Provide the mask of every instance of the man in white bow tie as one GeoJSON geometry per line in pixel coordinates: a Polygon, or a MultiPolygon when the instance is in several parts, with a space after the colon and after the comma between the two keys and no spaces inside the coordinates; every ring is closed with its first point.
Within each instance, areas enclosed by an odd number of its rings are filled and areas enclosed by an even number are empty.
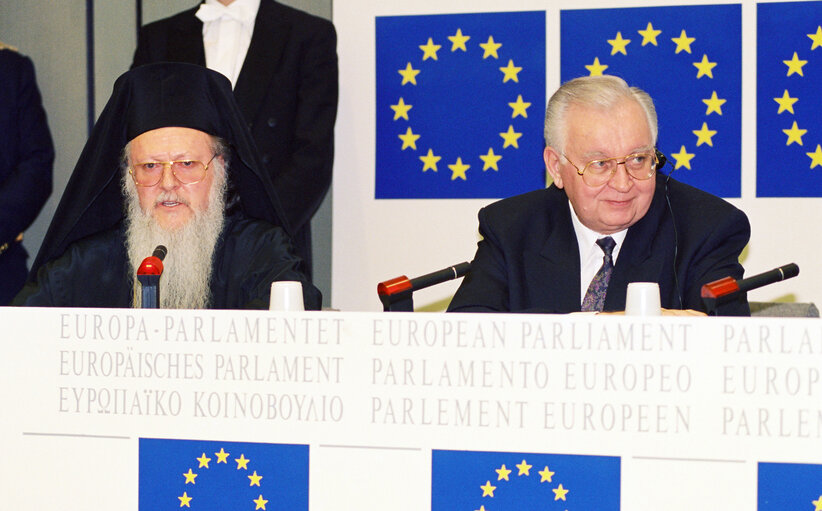
{"type": "Polygon", "coordinates": [[[311,274],[310,220],[319,207],[330,185],[333,159],[333,136],[337,105],[338,79],[335,30],[330,22],[271,0],[206,0],[198,6],[141,28],[132,67],[161,61],[187,62],[206,66],[223,74],[231,81],[235,98],[248,124],[264,165],[272,178],[292,231],[296,251],[306,262],[305,273],[311,274]]]}

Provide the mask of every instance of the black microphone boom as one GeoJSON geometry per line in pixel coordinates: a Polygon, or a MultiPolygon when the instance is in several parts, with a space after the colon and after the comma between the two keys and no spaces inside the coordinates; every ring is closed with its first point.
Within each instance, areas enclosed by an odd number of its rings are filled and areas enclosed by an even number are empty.
{"type": "Polygon", "coordinates": [[[377,289],[379,297],[384,307],[384,311],[400,311],[413,312],[413,292],[428,287],[464,276],[470,269],[471,263],[463,262],[444,269],[411,279],[404,275],[379,283],[377,289]]]}
{"type": "Polygon", "coordinates": [[[727,302],[735,298],[742,293],[797,276],[799,272],[799,268],[794,262],[751,277],[738,280],[728,277],[711,282],[702,286],[701,291],[701,296],[709,313],[715,312],[716,306],[727,302]]]}

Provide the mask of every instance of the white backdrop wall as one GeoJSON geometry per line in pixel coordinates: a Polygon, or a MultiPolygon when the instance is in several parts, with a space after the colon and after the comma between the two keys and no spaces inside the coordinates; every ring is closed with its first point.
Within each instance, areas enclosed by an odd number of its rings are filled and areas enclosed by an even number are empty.
{"type": "MultiPolygon", "coordinates": [[[[381,310],[376,291],[376,283],[404,274],[412,278],[458,262],[472,260],[478,238],[476,213],[494,199],[375,199],[375,16],[514,11],[544,11],[546,20],[546,98],[560,85],[560,11],[564,9],[585,9],[650,6],[647,2],[602,0],[546,1],[521,0],[501,1],[420,0],[412,3],[385,2],[374,0],[350,0],[334,3],[333,19],[339,35],[340,77],[340,107],[337,125],[333,217],[333,249],[332,306],[342,310],[381,310]]],[[[799,278],[749,293],[749,299],[759,301],[790,301],[822,303],[822,272],[815,256],[822,234],[819,198],[756,198],[757,2],[741,1],[742,40],[741,105],[742,110],[741,145],[741,197],[728,200],[747,213],[752,225],[751,241],[741,258],[748,277],[792,261],[802,269],[799,278]]],[[[459,282],[452,282],[414,294],[416,310],[444,310],[459,282]]],[[[734,4],[741,2],[699,2],[679,0],[654,2],[653,6],[734,4]]],[[[816,54],[810,64],[822,65],[816,54]]],[[[819,17],[822,25],[822,6],[819,17]]]]}

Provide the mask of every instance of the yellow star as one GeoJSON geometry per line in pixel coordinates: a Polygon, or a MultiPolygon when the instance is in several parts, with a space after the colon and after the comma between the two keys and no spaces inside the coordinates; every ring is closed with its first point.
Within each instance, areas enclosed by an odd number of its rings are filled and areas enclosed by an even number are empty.
{"type": "Polygon", "coordinates": [[[547,468],[549,467],[545,466],[544,470],[538,472],[541,476],[541,478],[540,482],[552,482],[552,476],[556,473],[551,471],[547,468]]]}
{"type": "Polygon", "coordinates": [[[434,44],[432,38],[429,37],[427,43],[424,45],[420,45],[419,48],[424,52],[422,60],[424,61],[431,57],[434,60],[438,60],[437,52],[442,46],[434,44]]]}
{"type": "Polygon", "coordinates": [[[511,472],[511,470],[506,468],[505,464],[501,464],[503,465],[498,469],[495,469],[498,475],[498,480],[504,480],[508,481],[510,477],[508,477],[511,472]]]}
{"type": "Polygon", "coordinates": [[[437,162],[442,158],[439,156],[434,156],[432,149],[429,148],[427,155],[418,157],[424,163],[423,172],[424,172],[430,169],[437,173],[437,162]]]}
{"type": "Polygon", "coordinates": [[[457,160],[454,164],[449,164],[448,167],[452,172],[451,180],[454,180],[458,177],[463,180],[467,180],[466,172],[471,166],[463,163],[459,156],[457,160]]]}
{"type": "Polygon", "coordinates": [[[235,462],[237,462],[237,469],[238,471],[241,467],[242,468],[247,470],[247,465],[250,460],[245,458],[243,454],[241,452],[241,457],[239,458],[235,458],[235,462]]]}
{"type": "Polygon", "coordinates": [[[700,130],[694,130],[692,131],[698,138],[696,146],[698,147],[704,143],[706,143],[713,148],[712,138],[717,132],[714,130],[709,130],[706,122],[704,122],[700,130]]]}
{"type": "Polygon", "coordinates": [[[395,121],[400,118],[404,118],[405,120],[409,120],[408,111],[414,106],[410,105],[405,105],[404,100],[401,96],[397,105],[390,105],[390,107],[394,112],[394,116],[393,120],[395,121]]]}
{"type": "Polygon", "coordinates": [[[708,115],[714,112],[722,116],[722,111],[721,106],[728,100],[718,98],[716,91],[713,91],[711,98],[701,100],[707,105],[706,114],[704,115],[708,115]]]}
{"type": "Polygon", "coordinates": [[[195,459],[197,459],[199,463],[198,469],[199,468],[208,468],[210,467],[208,465],[212,458],[208,458],[205,454],[206,453],[202,453],[201,457],[195,459]]]}
{"type": "Polygon", "coordinates": [[[191,468],[189,468],[188,472],[183,474],[185,478],[185,483],[183,484],[196,484],[195,481],[196,476],[199,474],[193,473],[191,468]]]}
{"type": "Polygon", "coordinates": [[[474,511],[486,511],[484,507],[484,505],[480,505],[482,506],[477,510],[474,511]]]}
{"type": "Polygon", "coordinates": [[[503,45],[500,43],[496,43],[491,35],[486,43],[480,43],[479,46],[484,50],[483,59],[485,59],[490,56],[492,56],[496,59],[498,59],[498,55],[497,50],[503,45]]]}
{"type": "Polygon", "coordinates": [[[516,118],[518,114],[521,115],[525,118],[527,118],[527,108],[531,106],[531,103],[522,101],[522,95],[518,95],[516,102],[508,103],[513,110],[512,114],[512,118],[516,118]]]}
{"type": "Polygon", "coordinates": [[[642,47],[649,43],[653,44],[654,46],[658,46],[656,37],[661,33],[661,30],[655,30],[649,21],[645,30],[639,30],[638,33],[643,36],[642,47]]]}
{"type": "Polygon", "coordinates": [[[610,66],[604,65],[600,63],[598,57],[595,57],[594,62],[590,65],[585,65],[585,67],[589,72],[589,76],[602,76],[604,71],[610,66]]]}
{"type": "Polygon", "coordinates": [[[812,169],[819,165],[822,165],[822,146],[817,145],[815,152],[805,154],[812,159],[810,168],[812,169]]]}
{"type": "Polygon", "coordinates": [[[414,69],[409,61],[405,69],[398,70],[398,72],[403,78],[401,85],[405,85],[407,83],[412,83],[413,85],[417,85],[416,78],[417,74],[421,71],[414,69]]]}
{"type": "Polygon", "coordinates": [[[566,494],[570,491],[568,490],[563,488],[562,484],[558,484],[560,485],[555,489],[551,489],[555,493],[555,497],[554,499],[555,501],[560,500],[566,501],[566,494]]]}
{"type": "Polygon", "coordinates": [[[696,62],[692,64],[698,69],[697,79],[707,75],[709,78],[713,78],[712,69],[718,64],[715,62],[710,62],[704,53],[701,62],[696,62]]]}
{"type": "Polygon", "coordinates": [[[518,474],[519,476],[523,475],[530,476],[529,472],[532,467],[532,465],[527,464],[525,460],[523,459],[521,463],[516,465],[516,466],[519,470],[518,474]]]}
{"type": "Polygon", "coordinates": [[[816,33],[812,34],[806,34],[811,39],[813,43],[811,49],[812,51],[818,47],[822,46],[822,26],[818,26],[816,33]]]}
{"type": "Polygon", "coordinates": [[[485,171],[490,168],[496,171],[499,171],[497,164],[502,157],[503,156],[494,154],[493,149],[490,147],[488,153],[484,155],[479,155],[479,158],[484,162],[483,171],[485,171]]]}
{"type": "Polygon", "coordinates": [[[504,73],[503,84],[510,80],[518,83],[518,74],[523,68],[514,66],[513,61],[509,60],[508,66],[498,68],[504,73]]]}
{"type": "Polygon", "coordinates": [[[220,453],[215,453],[218,459],[217,458],[217,463],[226,463],[227,465],[227,459],[229,455],[229,453],[225,452],[223,448],[222,447],[220,453]]]}
{"type": "Polygon", "coordinates": [[[489,496],[493,498],[493,493],[496,488],[496,487],[491,485],[490,480],[480,487],[483,491],[483,493],[482,497],[484,497],[489,496]]]}
{"type": "Polygon", "coordinates": [[[675,170],[683,166],[690,170],[691,170],[690,160],[695,156],[695,154],[687,152],[684,145],[682,145],[679,153],[672,153],[671,155],[676,159],[675,170]]]}
{"type": "Polygon", "coordinates": [[[675,50],[675,54],[677,54],[684,50],[685,51],[690,54],[691,50],[690,46],[695,40],[696,38],[688,37],[685,30],[683,29],[680,36],[677,38],[672,38],[672,41],[676,43],[677,46],[675,50]]]}
{"type": "Polygon", "coordinates": [[[795,73],[800,75],[804,77],[802,69],[805,64],[807,64],[807,60],[799,60],[797,52],[794,52],[793,56],[791,60],[784,60],[783,63],[788,66],[787,76],[790,76],[795,73]]]}
{"type": "Polygon", "coordinates": [[[791,98],[787,89],[785,89],[782,98],[773,98],[779,105],[778,114],[780,114],[784,111],[788,110],[791,114],[795,114],[793,107],[794,103],[798,101],[798,98],[791,98]]]}
{"type": "Polygon", "coordinates": [[[397,136],[403,141],[402,150],[404,150],[409,147],[416,151],[416,140],[420,138],[420,135],[413,134],[411,127],[408,127],[406,133],[397,136]]]}
{"type": "Polygon", "coordinates": [[[508,131],[499,133],[499,134],[504,140],[503,149],[512,146],[518,149],[518,140],[522,135],[522,133],[515,132],[512,125],[509,125],[508,131]]]}
{"type": "Polygon", "coordinates": [[[799,129],[796,121],[794,121],[792,127],[789,129],[785,129],[781,130],[788,136],[788,139],[786,145],[789,145],[794,142],[797,142],[800,146],[803,145],[802,140],[802,136],[807,133],[807,129],[799,129]]]}
{"type": "Polygon", "coordinates": [[[451,51],[453,52],[460,48],[463,52],[467,51],[465,44],[471,37],[463,35],[460,28],[458,28],[456,34],[452,36],[448,36],[448,39],[452,42],[452,46],[451,51]]]}
{"type": "Polygon", "coordinates": [[[255,470],[252,475],[247,476],[250,480],[250,486],[260,486],[260,480],[264,477],[259,475],[258,475],[255,470]]]}
{"type": "Polygon", "coordinates": [[[818,500],[811,501],[813,502],[811,503],[815,505],[815,510],[813,511],[822,511],[822,495],[820,495],[818,500]]]}
{"type": "Polygon", "coordinates": [[[616,38],[612,39],[606,41],[612,46],[611,55],[615,55],[617,53],[622,53],[623,55],[627,55],[626,46],[632,41],[627,39],[622,39],[621,32],[617,32],[616,38]]]}
{"type": "Polygon", "coordinates": [[[180,501],[180,507],[189,507],[190,509],[190,502],[193,498],[187,496],[187,492],[184,492],[183,496],[177,497],[180,501]]]}
{"type": "Polygon", "coordinates": [[[260,510],[258,509],[266,510],[265,506],[268,502],[268,500],[263,499],[261,493],[257,499],[253,499],[253,501],[256,505],[255,510],[260,510]]]}

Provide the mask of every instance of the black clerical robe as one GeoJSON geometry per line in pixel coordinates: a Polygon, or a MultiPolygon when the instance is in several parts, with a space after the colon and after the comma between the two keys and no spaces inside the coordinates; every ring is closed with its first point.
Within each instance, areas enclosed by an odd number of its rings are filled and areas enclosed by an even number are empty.
{"type": "MultiPolygon", "coordinates": [[[[302,280],[305,309],[314,310],[321,308],[321,294],[299,270],[302,261],[293,255],[289,239],[283,230],[264,221],[250,219],[238,214],[228,216],[214,255],[209,309],[268,309],[271,281],[302,280]]],[[[108,230],[73,243],[62,256],[40,267],[35,282],[30,282],[16,298],[14,305],[76,307],[103,307],[126,308],[132,306],[132,292],[130,272],[125,245],[124,229],[122,225],[117,228],[108,230]]]]}

